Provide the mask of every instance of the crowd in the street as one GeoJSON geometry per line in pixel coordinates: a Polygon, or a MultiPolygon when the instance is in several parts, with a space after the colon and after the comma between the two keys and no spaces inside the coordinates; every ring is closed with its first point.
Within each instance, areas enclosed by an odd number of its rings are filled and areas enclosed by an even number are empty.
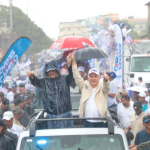
{"type": "MultiPolygon", "coordinates": [[[[95,68],[90,68],[84,63],[76,63],[75,59],[73,54],[69,54],[66,59],[67,61],[61,63],[61,68],[55,60],[53,60],[48,63],[43,63],[40,67],[34,66],[29,69],[34,71],[29,71],[26,77],[19,76],[15,79],[5,80],[0,90],[0,137],[1,141],[6,141],[0,143],[0,146],[9,150],[15,150],[16,148],[18,137],[27,127],[35,109],[43,109],[47,114],[47,119],[56,118],[72,118],[72,107],[70,94],[75,93],[80,93],[81,95],[79,110],[79,116],[89,118],[100,118],[106,117],[106,113],[107,109],[116,109],[117,115],[124,130],[127,135],[134,135],[127,137],[130,150],[131,149],[137,149],[137,145],[144,143],[150,140],[150,110],[149,106],[150,98],[150,90],[138,92],[134,91],[127,91],[124,85],[122,89],[118,89],[115,80],[116,76],[115,72],[99,72],[99,70],[95,68]]],[[[69,128],[74,126],[74,121],[64,121],[54,122],[48,121],[48,128],[69,128]]],[[[108,127],[107,123],[100,120],[84,120],[83,127],[108,127]]],[[[142,81],[142,77],[139,77],[139,87],[145,88],[146,84],[142,81]]]]}

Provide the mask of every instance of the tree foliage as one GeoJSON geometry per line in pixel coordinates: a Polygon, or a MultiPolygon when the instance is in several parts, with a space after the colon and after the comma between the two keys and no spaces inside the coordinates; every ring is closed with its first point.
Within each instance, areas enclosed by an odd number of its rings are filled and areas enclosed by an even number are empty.
{"type": "MultiPolygon", "coordinates": [[[[35,24],[31,20],[27,15],[22,12],[22,10],[16,7],[12,7],[13,17],[13,33],[12,31],[11,41],[12,39],[15,40],[16,38],[23,37],[28,37],[32,42],[31,46],[30,47],[26,53],[28,54],[32,54],[37,53],[44,49],[48,49],[53,42],[45,33],[44,31],[35,24]]],[[[9,7],[3,6],[2,7],[0,14],[0,20],[4,20],[8,23],[8,27],[10,23],[9,19],[10,21],[9,11],[9,7]]]]}
{"type": "MultiPolygon", "coordinates": [[[[123,21],[131,26],[133,30],[132,31],[131,33],[132,39],[141,39],[143,36],[147,36],[148,35],[148,31],[145,29],[141,30],[141,31],[139,34],[138,32],[134,30],[135,26],[135,24],[130,22],[127,20],[123,19],[123,21]]],[[[147,22],[144,23],[147,24],[147,22]]]]}

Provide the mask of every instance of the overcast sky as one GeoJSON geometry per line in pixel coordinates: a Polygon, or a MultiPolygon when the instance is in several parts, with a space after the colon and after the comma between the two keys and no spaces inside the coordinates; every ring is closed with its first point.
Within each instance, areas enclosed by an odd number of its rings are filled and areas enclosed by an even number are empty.
{"type": "MultiPolygon", "coordinates": [[[[28,11],[28,16],[39,26],[43,29],[48,36],[52,38],[57,38],[59,29],[58,28],[59,22],[75,21],[75,20],[79,19],[83,19],[100,15],[102,15],[110,13],[119,13],[121,19],[129,16],[133,16],[136,18],[147,18],[148,11],[147,10],[147,6],[145,6],[146,3],[150,1],[150,0],[13,0],[13,5],[19,7],[23,12],[27,14],[28,11]]],[[[9,0],[0,0],[0,3],[4,5],[8,5],[9,4],[9,0]]]]}

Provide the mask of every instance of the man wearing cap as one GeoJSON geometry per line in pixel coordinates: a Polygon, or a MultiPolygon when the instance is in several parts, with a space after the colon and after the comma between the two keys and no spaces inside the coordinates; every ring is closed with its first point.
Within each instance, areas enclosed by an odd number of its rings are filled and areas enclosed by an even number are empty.
{"type": "Polygon", "coordinates": [[[0,108],[0,116],[2,119],[4,112],[9,111],[11,111],[11,107],[10,109],[9,104],[10,104],[8,99],[4,97],[2,99],[2,104],[0,108]]]}
{"type": "Polygon", "coordinates": [[[25,130],[25,127],[21,125],[21,122],[20,124],[19,119],[23,113],[22,109],[18,106],[16,106],[15,108],[14,106],[13,113],[14,116],[13,123],[19,126],[24,130],[25,130]]]}
{"type": "Polygon", "coordinates": [[[3,120],[7,126],[8,130],[7,128],[8,131],[14,133],[15,135],[16,133],[18,137],[21,133],[22,131],[23,133],[23,129],[19,126],[13,123],[13,119],[14,117],[12,112],[10,111],[6,111],[3,115],[3,120]]]}
{"type": "Polygon", "coordinates": [[[61,73],[63,75],[67,75],[68,73],[68,63],[67,62],[63,62],[61,66],[62,66],[61,73]]]}
{"type": "MultiPolygon", "coordinates": [[[[56,61],[54,60],[53,60],[46,64],[45,65],[44,74],[44,78],[39,79],[39,78],[36,77],[32,71],[29,71],[28,74],[27,74],[30,79],[30,80],[33,85],[43,89],[44,98],[43,101],[44,107],[44,111],[47,112],[47,118],[72,118],[71,109],[72,111],[72,106],[70,96],[70,86],[71,82],[73,79],[72,72],[72,68],[70,67],[68,68],[69,72],[69,74],[67,75],[61,75],[60,70],[56,61]]],[[[71,120],[67,121],[60,121],[55,124],[55,122],[53,122],[49,121],[48,124],[49,128],[56,128],[73,127],[73,121],[71,120]]]]}
{"type": "Polygon", "coordinates": [[[109,76],[110,86],[110,90],[108,94],[108,99],[107,104],[108,108],[115,107],[117,107],[116,96],[118,89],[118,88],[114,80],[116,77],[116,76],[115,72],[112,72],[108,73],[110,72],[105,73],[109,76]]]}
{"type": "MultiPolygon", "coordinates": [[[[75,59],[73,54],[69,54],[67,58],[68,63],[70,66],[72,62],[72,64],[73,76],[76,83],[79,87],[81,91],[82,95],[81,96],[79,110],[79,114],[81,117],[92,118],[96,118],[105,117],[105,114],[107,110],[107,93],[110,91],[108,77],[107,75],[103,73],[104,80],[102,81],[104,82],[100,82],[100,77],[98,69],[94,68],[90,69],[88,75],[88,80],[84,81],[84,80],[79,73],[75,59]]],[[[84,120],[84,127],[106,127],[106,124],[100,120],[84,120]]]]}
{"type": "Polygon", "coordinates": [[[133,135],[134,133],[134,138],[131,142],[131,144],[134,144],[135,138],[137,133],[142,130],[144,129],[143,121],[143,117],[147,115],[142,111],[142,105],[141,101],[135,101],[133,107],[135,111],[135,112],[136,113],[132,114],[130,122],[130,126],[129,129],[132,130],[133,135]]]}
{"type": "MultiPolygon", "coordinates": [[[[143,118],[143,124],[145,128],[144,130],[138,132],[135,138],[135,140],[134,144],[129,147],[129,149],[133,149],[131,148],[135,149],[133,148],[137,146],[140,144],[144,143],[148,141],[150,141],[150,116],[148,115],[144,117],[143,118]]],[[[150,150],[150,148],[147,148],[147,150],[150,150]]],[[[143,148],[142,150],[144,150],[143,148]]]]}
{"type": "Polygon", "coordinates": [[[81,66],[77,68],[79,69],[78,70],[82,78],[84,78],[84,74],[85,68],[81,66]]]}
{"type": "Polygon", "coordinates": [[[31,118],[31,116],[27,113],[29,113],[27,109],[26,110],[25,106],[26,108],[24,100],[20,99],[22,98],[17,98],[16,100],[15,98],[14,104],[15,102],[15,106],[19,106],[23,111],[21,116],[19,118],[19,122],[25,127],[27,127],[29,122],[31,118]]]}
{"type": "Polygon", "coordinates": [[[146,93],[144,92],[140,92],[139,96],[138,94],[139,98],[139,99],[142,103],[142,111],[145,112],[148,108],[148,103],[145,99],[146,97],[146,93]]]}
{"type": "Polygon", "coordinates": [[[11,138],[4,134],[3,131],[5,127],[5,125],[2,119],[0,119],[0,150],[16,150],[16,146],[11,138]]]}

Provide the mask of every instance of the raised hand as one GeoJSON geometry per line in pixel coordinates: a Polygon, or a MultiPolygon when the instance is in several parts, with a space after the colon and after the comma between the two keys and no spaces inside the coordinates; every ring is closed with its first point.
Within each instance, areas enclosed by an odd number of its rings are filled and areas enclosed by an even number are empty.
{"type": "Polygon", "coordinates": [[[109,76],[103,72],[103,77],[105,82],[107,82],[109,80],[109,76]]]}
{"type": "Polygon", "coordinates": [[[72,62],[71,53],[66,57],[67,63],[68,61],[68,66],[70,66],[72,62]]]}
{"type": "Polygon", "coordinates": [[[28,77],[33,78],[34,78],[34,73],[31,71],[30,70],[27,74],[28,77]]]}

